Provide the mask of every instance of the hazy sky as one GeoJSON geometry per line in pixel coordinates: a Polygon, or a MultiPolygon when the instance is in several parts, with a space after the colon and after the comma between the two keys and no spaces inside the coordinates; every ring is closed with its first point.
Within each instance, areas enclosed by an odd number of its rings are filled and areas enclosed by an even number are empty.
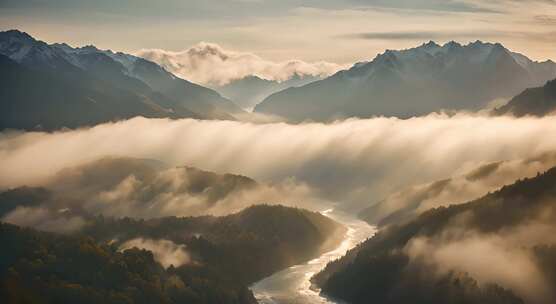
{"type": "Polygon", "coordinates": [[[157,48],[175,51],[185,49],[201,41],[217,43],[228,49],[253,52],[262,57],[272,60],[300,59],[311,61],[322,60],[343,63],[372,58],[384,50],[410,47],[431,39],[441,42],[452,40],[464,42],[478,39],[501,42],[509,48],[523,53],[535,59],[556,59],[556,0],[320,0],[161,0],[0,0],[0,29],[18,28],[48,42],[68,42],[74,45],[94,44],[100,47],[131,52],[144,48],[157,48]]]}

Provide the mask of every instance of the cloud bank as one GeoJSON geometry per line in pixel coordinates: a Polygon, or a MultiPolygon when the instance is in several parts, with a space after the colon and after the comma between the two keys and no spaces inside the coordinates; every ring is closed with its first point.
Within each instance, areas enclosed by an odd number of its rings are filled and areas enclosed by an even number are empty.
{"type": "Polygon", "coordinates": [[[285,81],[296,75],[326,77],[345,67],[334,63],[321,61],[310,63],[299,60],[292,60],[277,62],[266,60],[252,53],[229,51],[213,43],[202,42],[186,50],[175,52],[158,49],[145,49],[135,52],[137,56],[156,62],[172,73],[191,81],[204,85],[215,86],[222,86],[239,79],[254,75],[267,80],[272,80],[280,82],[285,81]]]}
{"type": "MultiPolygon", "coordinates": [[[[0,134],[0,189],[26,185],[32,186],[46,183],[53,174],[64,168],[78,165],[109,155],[161,160],[171,166],[191,166],[218,173],[231,173],[251,177],[263,183],[280,183],[292,178],[298,183],[306,185],[315,195],[353,207],[357,210],[394,192],[412,185],[431,182],[466,172],[484,163],[512,159],[523,159],[556,150],[556,142],[547,139],[556,137],[556,117],[534,118],[487,117],[461,114],[455,116],[433,115],[405,120],[390,118],[380,118],[361,120],[354,119],[327,124],[313,123],[294,125],[282,123],[256,124],[247,122],[150,119],[139,118],[83,129],[50,133],[33,132],[27,133],[12,132],[0,134]]],[[[130,178],[121,187],[132,187],[137,182],[130,178]]]]}

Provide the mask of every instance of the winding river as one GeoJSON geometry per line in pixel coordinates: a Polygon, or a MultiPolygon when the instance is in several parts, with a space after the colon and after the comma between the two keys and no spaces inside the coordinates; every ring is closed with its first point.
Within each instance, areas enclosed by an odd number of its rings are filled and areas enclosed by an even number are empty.
{"type": "Polygon", "coordinates": [[[276,273],[252,285],[251,289],[260,304],[295,304],[337,303],[319,294],[319,290],[313,286],[310,281],[311,277],[325,267],[327,263],[344,255],[347,251],[374,234],[376,229],[352,215],[333,209],[329,209],[321,213],[346,226],[348,230],[345,238],[337,248],[303,264],[296,265],[276,273]]]}

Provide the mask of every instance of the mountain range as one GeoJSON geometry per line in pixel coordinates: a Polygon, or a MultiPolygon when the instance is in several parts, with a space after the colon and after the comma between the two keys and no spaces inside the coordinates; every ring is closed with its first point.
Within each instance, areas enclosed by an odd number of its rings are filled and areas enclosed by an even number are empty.
{"type": "Polygon", "coordinates": [[[153,118],[176,118],[235,119],[234,115],[244,113],[240,108],[213,90],[200,86],[179,78],[152,62],[132,55],[106,50],[100,50],[93,46],[74,48],[66,44],[49,44],[35,39],[26,33],[15,30],[0,32],[0,77],[1,81],[0,100],[0,128],[33,129],[43,129],[50,130],[65,127],[72,128],[138,116],[153,118]]]}
{"type": "Polygon", "coordinates": [[[490,103],[503,99],[509,99],[527,88],[543,85],[546,81],[556,78],[556,63],[551,61],[539,62],[532,61],[525,56],[511,51],[501,45],[477,41],[466,45],[451,42],[441,45],[431,42],[412,49],[396,51],[388,50],[371,61],[358,63],[348,70],[341,71],[325,79],[296,88],[290,88],[271,95],[255,107],[255,112],[281,116],[291,121],[301,121],[308,120],[325,121],[346,117],[394,116],[402,118],[407,118],[444,110],[478,110],[488,107],[490,103]]]}
{"type": "Polygon", "coordinates": [[[406,118],[444,110],[480,110],[516,95],[508,104],[495,110],[495,114],[542,115],[550,113],[555,109],[554,82],[548,82],[556,77],[556,63],[551,61],[535,62],[498,44],[476,42],[464,45],[454,42],[439,45],[432,42],[410,49],[397,51],[389,50],[369,62],[360,62],[327,78],[295,75],[282,83],[251,76],[211,89],[181,79],[154,62],[132,55],[88,46],[75,48],[63,43],[47,44],[17,30],[0,32],[0,129],[50,130],[87,126],[139,116],[150,118],[189,118],[234,120],[245,116],[245,110],[282,117],[293,122],[309,120],[324,121],[348,117],[392,116],[406,118]]]}

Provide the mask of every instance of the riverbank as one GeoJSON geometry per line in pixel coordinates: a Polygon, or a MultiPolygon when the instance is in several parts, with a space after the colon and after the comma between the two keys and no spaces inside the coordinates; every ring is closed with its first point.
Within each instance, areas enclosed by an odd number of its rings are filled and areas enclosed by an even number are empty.
{"type": "Polygon", "coordinates": [[[262,304],[282,304],[301,303],[314,304],[336,303],[320,294],[320,289],[312,285],[311,280],[313,276],[325,267],[327,263],[341,257],[349,250],[373,235],[376,229],[352,215],[344,213],[340,211],[330,209],[322,212],[322,214],[343,225],[346,229],[342,236],[341,240],[336,239],[335,245],[331,240],[327,247],[323,246],[323,253],[318,257],[312,260],[290,267],[272,275],[252,285],[251,289],[257,300],[262,304]]]}

